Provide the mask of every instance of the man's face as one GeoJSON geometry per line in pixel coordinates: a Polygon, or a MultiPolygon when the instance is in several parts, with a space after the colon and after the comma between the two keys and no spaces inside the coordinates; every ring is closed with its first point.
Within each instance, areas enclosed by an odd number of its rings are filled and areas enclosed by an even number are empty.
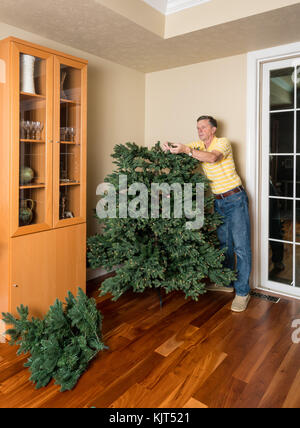
{"type": "Polygon", "coordinates": [[[214,137],[216,130],[216,128],[211,125],[209,121],[209,119],[203,119],[198,122],[197,125],[198,134],[201,141],[206,141],[214,137]]]}

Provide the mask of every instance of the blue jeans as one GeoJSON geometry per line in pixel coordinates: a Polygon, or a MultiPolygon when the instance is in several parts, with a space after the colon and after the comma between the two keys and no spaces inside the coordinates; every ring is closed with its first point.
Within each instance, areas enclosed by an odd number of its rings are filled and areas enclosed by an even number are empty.
{"type": "Polygon", "coordinates": [[[223,218],[223,224],[218,227],[217,233],[222,248],[227,248],[225,266],[233,270],[235,267],[235,254],[237,261],[236,269],[237,273],[237,279],[233,285],[238,296],[245,296],[249,294],[250,290],[249,279],[251,271],[251,264],[252,260],[250,234],[250,223],[248,205],[249,204],[248,197],[245,190],[222,199],[215,199],[215,211],[219,213],[223,218]]]}

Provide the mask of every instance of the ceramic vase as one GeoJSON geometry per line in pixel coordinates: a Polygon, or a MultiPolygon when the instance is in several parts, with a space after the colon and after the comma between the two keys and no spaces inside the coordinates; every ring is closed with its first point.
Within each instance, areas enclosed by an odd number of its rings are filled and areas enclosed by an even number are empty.
{"type": "Polygon", "coordinates": [[[30,55],[23,54],[21,58],[21,92],[32,93],[30,94],[35,94],[34,72],[34,68],[35,60],[36,58],[30,55]]]}

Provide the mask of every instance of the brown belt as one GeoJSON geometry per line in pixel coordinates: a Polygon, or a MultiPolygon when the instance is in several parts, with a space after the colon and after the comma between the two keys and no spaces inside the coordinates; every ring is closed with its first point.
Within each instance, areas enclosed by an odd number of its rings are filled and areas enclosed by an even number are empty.
{"type": "Polygon", "coordinates": [[[239,186],[227,192],[220,194],[214,194],[215,198],[218,199],[223,199],[227,197],[240,192],[244,190],[243,186],[239,186]]]}

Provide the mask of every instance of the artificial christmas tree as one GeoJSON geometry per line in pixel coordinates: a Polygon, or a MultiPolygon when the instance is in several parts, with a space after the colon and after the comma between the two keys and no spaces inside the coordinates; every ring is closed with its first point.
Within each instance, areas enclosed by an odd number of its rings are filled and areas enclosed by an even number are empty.
{"type": "Polygon", "coordinates": [[[99,351],[105,349],[102,339],[102,317],[96,306],[94,299],[89,299],[80,288],[76,298],[69,291],[65,307],[58,299],[50,308],[44,319],[33,318],[28,321],[28,307],[21,306],[17,308],[20,318],[15,318],[11,313],[2,313],[3,321],[12,327],[5,333],[11,336],[10,345],[21,345],[16,354],[31,353],[25,366],[30,368],[31,374],[30,380],[36,383],[36,389],[46,386],[53,377],[56,384],[61,385],[61,392],[72,389],[76,384],[79,378],[86,369],[90,361],[97,355],[99,351]]]}
{"type": "Polygon", "coordinates": [[[230,270],[223,267],[224,250],[220,250],[215,228],[223,222],[219,215],[213,212],[213,196],[208,194],[209,184],[207,179],[195,169],[200,165],[198,161],[184,154],[175,155],[163,152],[159,142],[151,149],[140,147],[134,143],[115,146],[113,157],[117,166],[116,170],[105,178],[107,192],[103,192],[100,207],[101,216],[99,220],[103,228],[102,232],[88,239],[88,261],[92,268],[103,267],[108,270],[116,269],[116,275],[105,280],[101,286],[101,295],[111,293],[114,300],[118,299],[123,293],[130,289],[136,292],[143,292],[147,287],[163,289],[168,293],[174,290],[180,290],[187,296],[195,300],[205,292],[205,284],[207,280],[222,285],[229,285],[235,278],[235,274],[230,270]],[[197,185],[202,185],[205,192],[204,203],[201,209],[204,216],[204,222],[201,228],[187,227],[191,212],[197,205],[197,185]],[[190,209],[180,217],[178,213],[178,206],[183,204],[185,195],[171,190],[175,183],[184,190],[188,183],[193,189],[190,209]],[[151,191],[154,183],[165,188],[154,195],[151,191]],[[102,215],[105,202],[108,216],[102,215]],[[148,189],[148,193],[142,192],[140,184],[148,189]],[[153,204],[158,202],[156,209],[153,216],[153,204]],[[170,209],[164,210],[164,206],[168,201],[170,209]],[[151,204],[151,213],[148,211],[151,204]]]}

